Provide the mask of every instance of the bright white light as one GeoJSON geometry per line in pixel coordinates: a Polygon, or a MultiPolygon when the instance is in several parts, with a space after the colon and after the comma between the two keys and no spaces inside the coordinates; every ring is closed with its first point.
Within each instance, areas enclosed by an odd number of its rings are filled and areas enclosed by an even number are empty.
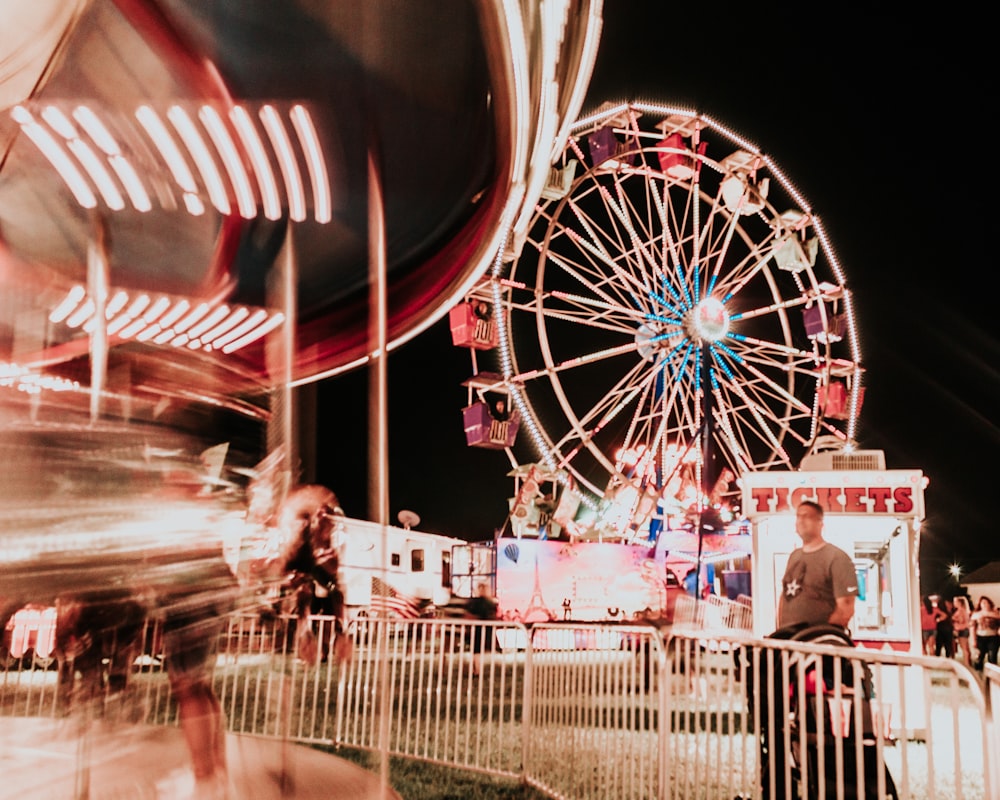
{"type": "Polygon", "coordinates": [[[205,318],[187,332],[189,337],[193,339],[199,337],[210,328],[216,325],[229,315],[230,311],[229,306],[223,305],[214,310],[205,318]]]}
{"type": "Polygon", "coordinates": [[[708,297],[697,304],[692,313],[691,321],[694,332],[700,339],[710,341],[718,341],[725,336],[729,328],[729,317],[722,302],[715,297],[708,297]]]}
{"type": "Polygon", "coordinates": [[[66,323],[68,327],[75,328],[80,326],[88,320],[94,313],[95,309],[95,305],[92,300],[87,299],[75,312],[66,319],[66,323]]]}
{"type": "Polygon", "coordinates": [[[129,296],[127,292],[119,289],[106,305],[105,310],[106,318],[109,320],[123,308],[127,302],[129,296]]]}
{"type": "Polygon", "coordinates": [[[130,318],[136,318],[148,307],[151,301],[150,297],[146,294],[142,294],[133,301],[125,314],[130,318]]]}
{"type": "Polygon", "coordinates": [[[143,319],[147,324],[155,322],[169,306],[170,302],[169,298],[161,296],[143,315],[143,319]]]}
{"type": "Polygon", "coordinates": [[[203,106],[199,112],[199,117],[209,134],[221,158],[235,190],[239,211],[242,217],[253,220],[257,214],[257,208],[246,171],[245,171],[239,154],[218,112],[210,106],[203,106]]]}
{"type": "Polygon", "coordinates": [[[243,336],[260,324],[267,318],[267,312],[263,310],[258,310],[244,321],[236,327],[212,341],[215,348],[220,348],[237,339],[243,336]]]}
{"type": "Polygon", "coordinates": [[[115,139],[91,109],[85,106],[77,106],[73,112],[73,116],[102,151],[109,156],[121,155],[120,147],[115,139]]]}
{"type": "Polygon", "coordinates": [[[141,318],[134,321],[120,332],[120,336],[127,339],[133,337],[143,329],[147,325],[141,318]]]}
{"type": "Polygon", "coordinates": [[[309,171],[314,202],[314,218],[321,223],[328,223],[332,217],[332,204],[328,176],[317,134],[307,110],[302,105],[296,105],[291,109],[290,116],[304,153],[309,171]]]}
{"type": "Polygon", "coordinates": [[[195,309],[182,320],[173,327],[178,334],[185,332],[188,328],[196,323],[209,312],[211,306],[207,303],[200,303],[195,309]]]}
{"type": "Polygon", "coordinates": [[[241,338],[234,341],[222,348],[224,353],[229,354],[249,344],[265,335],[276,328],[285,321],[283,313],[277,313],[264,323],[241,338]]]}
{"type": "Polygon", "coordinates": [[[304,221],[306,217],[304,190],[299,170],[289,138],[278,113],[271,105],[265,105],[260,109],[259,114],[282,169],[289,206],[289,216],[294,221],[304,221]]]}
{"type": "Polygon", "coordinates": [[[173,325],[183,314],[187,312],[190,307],[190,303],[186,300],[182,299],[175,304],[173,308],[160,319],[159,323],[163,328],[167,328],[173,325]]]}
{"type": "Polygon", "coordinates": [[[160,152],[178,185],[182,189],[185,205],[190,214],[197,216],[204,213],[204,206],[197,194],[197,188],[193,175],[175,142],[155,111],[148,106],[141,106],[134,114],[160,152]]]}
{"type": "Polygon", "coordinates": [[[140,212],[151,211],[152,203],[137,173],[130,163],[123,157],[119,155],[110,155],[109,162],[125,189],[133,206],[140,212]]]}
{"type": "Polygon", "coordinates": [[[212,343],[218,337],[226,333],[243,321],[249,316],[249,311],[245,308],[241,307],[233,311],[227,318],[210,330],[209,330],[200,337],[204,343],[212,343]]]}
{"type": "Polygon", "coordinates": [[[250,117],[242,107],[237,106],[230,110],[230,118],[249,155],[256,177],[261,196],[265,217],[270,220],[278,220],[281,216],[281,206],[275,179],[261,141],[250,117]]]}
{"type": "Polygon", "coordinates": [[[97,199],[83,175],[53,136],[34,120],[33,116],[22,106],[15,106],[11,113],[12,118],[19,123],[23,132],[49,161],[63,180],[80,206],[90,209],[97,207],[97,199]]]}
{"type": "Polygon", "coordinates": [[[202,176],[212,203],[219,212],[226,215],[231,214],[231,208],[225,187],[220,174],[204,142],[191,119],[181,106],[174,105],[168,110],[167,115],[184,142],[202,176]]]}
{"type": "Polygon", "coordinates": [[[61,322],[69,316],[86,294],[84,287],[80,285],[76,285],[71,289],[67,295],[51,312],[48,318],[50,322],[55,323],[61,322]]]}
{"type": "Polygon", "coordinates": [[[122,210],[125,204],[122,196],[107,170],[90,146],[77,138],[68,141],[67,146],[83,166],[97,187],[108,207],[114,211],[122,210]]]}

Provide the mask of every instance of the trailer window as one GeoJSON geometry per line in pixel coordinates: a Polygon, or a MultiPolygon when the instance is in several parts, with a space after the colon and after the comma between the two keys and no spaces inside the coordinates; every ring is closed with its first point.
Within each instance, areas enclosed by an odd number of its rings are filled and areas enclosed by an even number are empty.
{"type": "Polygon", "coordinates": [[[392,553],[390,558],[391,566],[396,567],[400,566],[401,560],[400,554],[396,553],[392,553]]]}
{"type": "Polygon", "coordinates": [[[411,572],[424,572],[424,549],[415,549],[411,551],[411,572]]]}

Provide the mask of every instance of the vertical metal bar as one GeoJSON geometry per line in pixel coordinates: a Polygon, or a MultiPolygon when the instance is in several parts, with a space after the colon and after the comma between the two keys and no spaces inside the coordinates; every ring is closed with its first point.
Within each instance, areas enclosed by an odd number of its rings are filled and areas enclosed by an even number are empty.
{"type": "Polygon", "coordinates": [[[98,420],[102,409],[102,395],[106,380],[108,356],[108,343],[106,310],[109,287],[109,271],[106,247],[106,227],[102,216],[95,216],[96,239],[88,243],[87,270],[88,294],[95,305],[93,330],[90,335],[89,345],[91,368],[90,407],[90,420],[92,424],[98,420]]]}
{"type": "MultiPolygon", "coordinates": [[[[381,169],[375,150],[375,142],[370,141],[367,155],[368,207],[369,327],[369,351],[371,355],[369,403],[369,508],[375,522],[382,526],[383,572],[386,568],[384,561],[388,553],[388,435],[387,412],[387,352],[386,241],[383,192],[381,169]]],[[[379,643],[379,748],[381,756],[380,770],[383,794],[389,784],[388,746],[389,742],[389,678],[387,670],[387,631],[383,630],[379,643]]],[[[383,586],[389,576],[384,573],[383,586]]]]}

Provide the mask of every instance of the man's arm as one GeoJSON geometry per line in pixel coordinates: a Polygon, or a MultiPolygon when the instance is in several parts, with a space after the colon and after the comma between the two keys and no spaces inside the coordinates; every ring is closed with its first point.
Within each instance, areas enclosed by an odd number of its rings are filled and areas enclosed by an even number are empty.
{"type": "Polygon", "coordinates": [[[836,607],[828,619],[829,624],[847,628],[854,614],[855,606],[855,595],[850,595],[836,598],[836,607]]]}

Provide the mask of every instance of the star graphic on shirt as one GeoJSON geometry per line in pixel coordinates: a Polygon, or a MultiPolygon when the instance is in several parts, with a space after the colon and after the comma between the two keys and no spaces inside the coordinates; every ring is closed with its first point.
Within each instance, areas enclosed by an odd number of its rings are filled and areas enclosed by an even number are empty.
{"type": "Polygon", "coordinates": [[[798,580],[794,579],[786,583],[785,592],[788,598],[795,597],[800,592],[802,587],[798,580]]]}

